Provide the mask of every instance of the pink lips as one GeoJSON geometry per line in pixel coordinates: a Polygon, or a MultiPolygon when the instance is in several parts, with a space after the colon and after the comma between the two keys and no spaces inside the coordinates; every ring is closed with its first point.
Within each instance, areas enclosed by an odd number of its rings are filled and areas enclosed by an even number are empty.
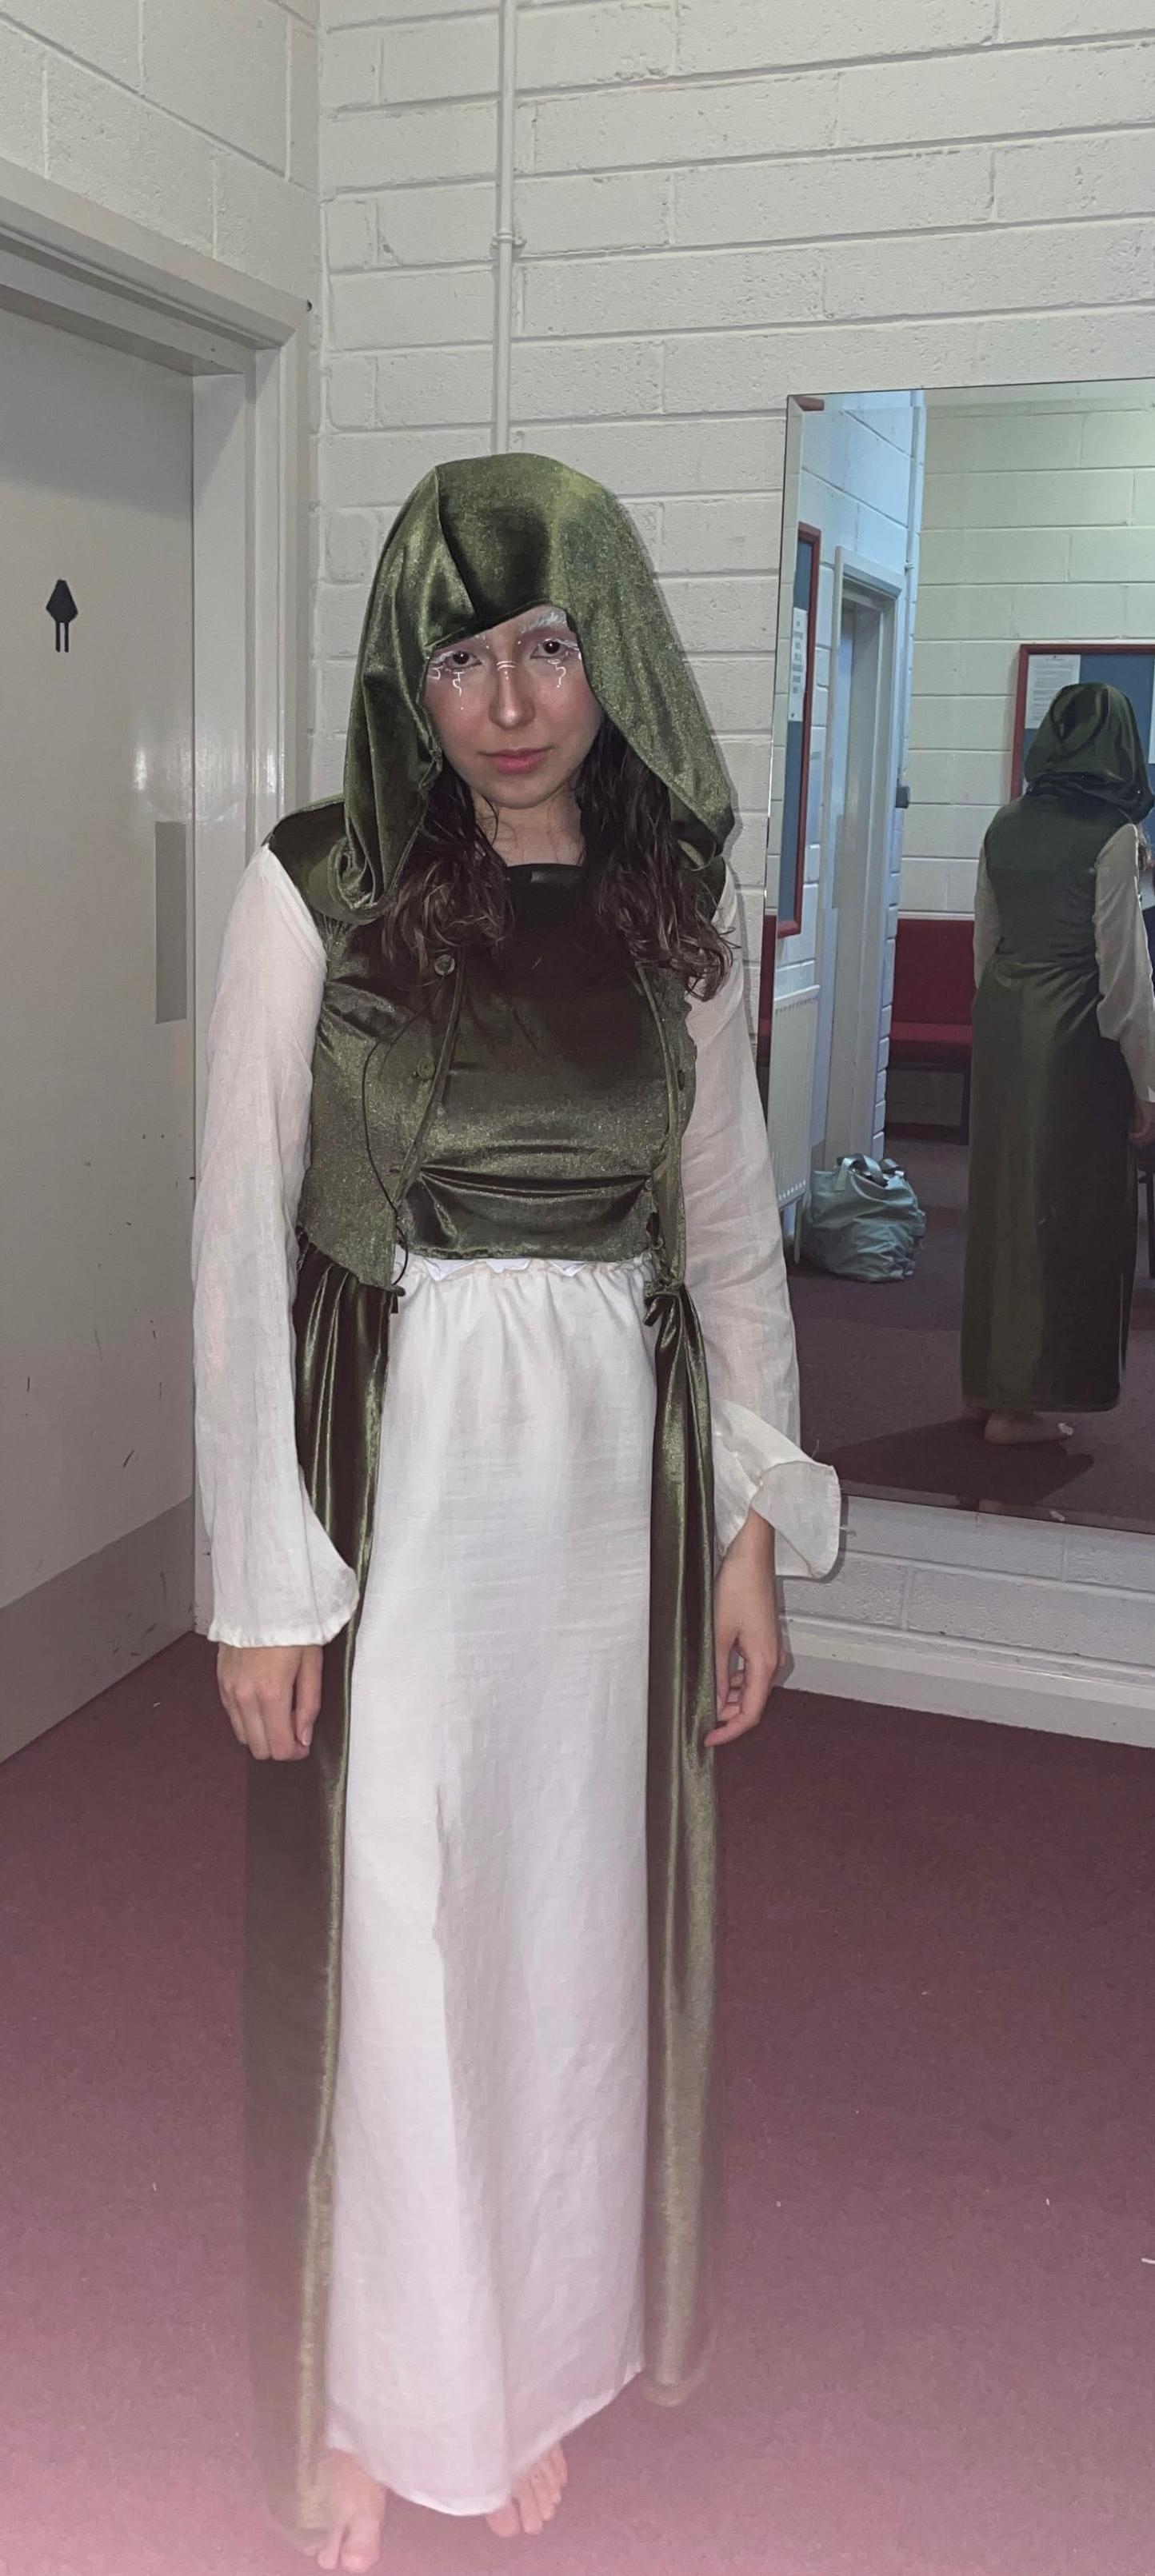
{"type": "Polygon", "coordinates": [[[530,751],[497,753],[490,756],[493,765],[504,774],[513,775],[527,773],[536,767],[546,756],[545,748],[530,751]]]}

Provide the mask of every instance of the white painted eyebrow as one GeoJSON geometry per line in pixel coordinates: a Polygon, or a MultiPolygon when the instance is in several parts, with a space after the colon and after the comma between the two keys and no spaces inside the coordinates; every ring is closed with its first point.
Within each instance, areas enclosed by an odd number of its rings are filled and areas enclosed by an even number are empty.
{"type": "MultiPolygon", "coordinates": [[[[518,642],[535,633],[560,629],[576,637],[575,631],[566,612],[555,606],[543,606],[542,610],[529,613],[518,629],[518,642]]],[[[479,630],[473,635],[450,639],[434,651],[430,658],[431,665],[467,645],[488,647],[492,630],[479,630]]]]}
{"type": "Polygon", "coordinates": [[[519,637],[545,629],[562,628],[569,632],[573,631],[567,613],[560,608],[549,606],[531,614],[519,629],[519,637]]]}

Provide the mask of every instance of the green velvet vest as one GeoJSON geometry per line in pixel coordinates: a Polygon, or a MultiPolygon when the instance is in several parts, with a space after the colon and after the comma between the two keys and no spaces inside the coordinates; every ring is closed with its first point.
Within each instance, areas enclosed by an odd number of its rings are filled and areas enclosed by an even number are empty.
{"type": "Polygon", "coordinates": [[[501,954],[446,955],[434,1002],[423,1008],[383,984],[379,922],[324,922],[328,968],[314,1061],[312,1156],[299,1210],[307,1238],[366,1284],[391,1287],[405,1248],[435,1257],[549,1257],[617,1262],[647,1255],[666,1278],[681,1274],[680,1147],[694,1091],[685,991],[670,975],[641,973],[619,945],[597,934],[584,904],[579,870],[560,866],[510,870],[514,929],[501,954]]]}
{"type": "MultiPolygon", "coordinates": [[[[703,1741],[715,1717],[712,1616],[714,1544],[708,1389],[700,1326],[685,1289],[680,1159],[695,1077],[685,993],[672,976],[645,972],[593,929],[577,870],[512,870],[513,935],[499,956],[451,959],[427,1010],[386,985],[377,920],[341,918],[313,904],[328,963],[314,1062],[311,1159],[300,1210],[301,1254],[296,1310],[298,1448],[311,1501],[338,1550],[365,1580],[379,1497],[389,1515],[406,1510],[379,1441],[390,1334],[408,1254],[647,1261],[657,1385],[652,1497],[647,1819],[650,1949],[650,2033],[646,2240],[646,2390],[660,2402],[677,2402],[698,2380],[710,2355],[719,2214],[717,2049],[714,2035],[715,1855],[713,1760],[703,1741]]],[[[333,2095],[339,2034],[343,1831],[354,1621],[326,1651],[322,1709],[308,1762],[250,1766],[246,2039],[249,2263],[254,2384],[264,2465],[275,2518],[304,2547],[321,2531],[333,2095]]],[[[274,835],[272,846],[308,899],[328,823],[323,812],[274,835]]]]}

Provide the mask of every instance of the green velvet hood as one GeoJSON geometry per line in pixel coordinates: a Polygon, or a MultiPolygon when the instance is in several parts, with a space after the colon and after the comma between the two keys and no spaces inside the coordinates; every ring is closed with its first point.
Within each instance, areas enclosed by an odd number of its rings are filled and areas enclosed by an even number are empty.
{"type": "Polygon", "coordinates": [[[1132,822],[1139,823],[1155,803],[1135,713],[1126,694],[1110,685],[1080,682],[1058,691],[1029,750],[1024,766],[1028,794],[1069,791],[1111,806],[1132,822]]]}
{"type": "Polygon", "coordinates": [[[445,644],[548,602],[566,611],[580,640],[588,680],[602,708],[638,756],[670,790],[675,826],[689,866],[702,874],[714,902],[721,889],[721,852],[733,825],[726,778],[682,649],[641,542],[624,508],[599,484],[547,457],[501,454],[441,465],[421,480],[390,531],[369,596],[352,696],[343,800],[308,809],[278,825],[272,847],[294,861],[313,909],[338,918],[367,920],[383,911],[418,831],[443,759],[439,739],[421,701],[429,656],[445,644]]]}

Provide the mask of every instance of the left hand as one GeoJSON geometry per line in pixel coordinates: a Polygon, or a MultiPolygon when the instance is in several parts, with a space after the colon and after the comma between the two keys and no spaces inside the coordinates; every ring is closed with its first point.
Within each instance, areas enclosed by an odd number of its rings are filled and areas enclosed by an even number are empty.
{"type": "Polygon", "coordinates": [[[759,1724],[784,1663],[775,1574],[774,1531],[753,1510],[724,1557],[715,1582],[714,1605],[715,1655],[718,1723],[705,1740],[711,1749],[733,1742],[759,1724]]]}

